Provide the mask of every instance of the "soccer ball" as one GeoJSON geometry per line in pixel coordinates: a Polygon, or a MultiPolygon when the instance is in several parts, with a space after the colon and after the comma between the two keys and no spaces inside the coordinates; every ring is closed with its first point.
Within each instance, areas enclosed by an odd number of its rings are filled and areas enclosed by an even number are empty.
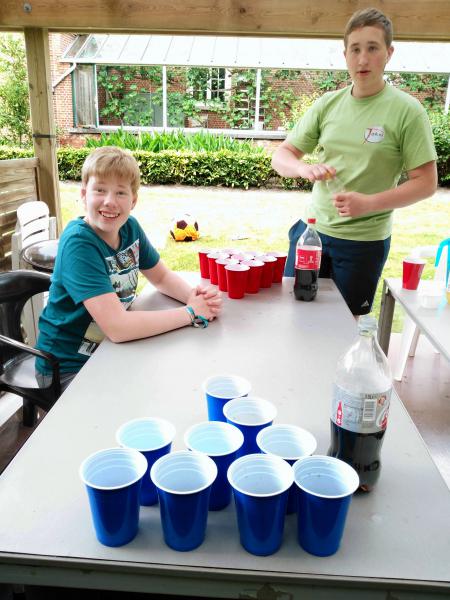
{"type": "Polygon", "coordinates": [[[194,241],[200,238],[198,223],[195,218],[191,215],[187,213],[173,219],[171,223],[170,234],[175,241],[194,241]]]}

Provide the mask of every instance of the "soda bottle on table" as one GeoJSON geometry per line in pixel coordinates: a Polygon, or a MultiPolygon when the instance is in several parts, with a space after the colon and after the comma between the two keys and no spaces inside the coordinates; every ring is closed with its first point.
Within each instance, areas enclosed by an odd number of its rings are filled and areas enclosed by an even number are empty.
{"type": "Polygon", "coordinates": [[[318,288],[318,278],[320,266],[322,249],[322,244],[319,236],[315,228],[316,218],[308,218],[307,223],[307,227],[297,242],[296,250],[295,271],[294,293],[296,300],[308,301],[312,301],[316,296],[318,288]]]}
{"type": "Polygon", "coordinates": [[[359,318],[358,327],[358,338],[338,361],[333,390],[331,417],[331,442],[328,455],[338,458],[348,463],[357,471],[360,478],[360,491],[371,491],[380,476],[381,464],[380,453],[386,430],[392,386],[392,378],[387,359],[378,343],[376,335],[377,327],[377,320],[368,314],[359,318]]]}

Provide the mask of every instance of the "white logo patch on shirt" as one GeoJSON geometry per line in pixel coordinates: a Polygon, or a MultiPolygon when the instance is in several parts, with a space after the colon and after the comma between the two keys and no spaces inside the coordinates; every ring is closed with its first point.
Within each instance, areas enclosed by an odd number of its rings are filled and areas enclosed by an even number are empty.
{"type": "Polygon", "coordinates": [[[374,143],[378,143],[384,140],[385,134],[384,128],[381,126],[374,126],[368,127],[365,131],[364,138],[365,142],[374,143]]]}

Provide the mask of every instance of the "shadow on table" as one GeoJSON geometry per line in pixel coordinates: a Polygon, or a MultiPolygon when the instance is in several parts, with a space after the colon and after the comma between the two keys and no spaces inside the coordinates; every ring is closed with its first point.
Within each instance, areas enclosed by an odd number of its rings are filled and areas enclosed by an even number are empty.
{"type": "MultiPolygon", "coordinates": [[[[118,591],[55,587],[45,586],[15,586],[0,585],[0,600],[80,600],[81,597],[84,600],[173,600],[175,596],[147,593],[123,592],[118,591]]],[[[206,600],[197,597],[183,596],[183,600],[206,600]]]]}

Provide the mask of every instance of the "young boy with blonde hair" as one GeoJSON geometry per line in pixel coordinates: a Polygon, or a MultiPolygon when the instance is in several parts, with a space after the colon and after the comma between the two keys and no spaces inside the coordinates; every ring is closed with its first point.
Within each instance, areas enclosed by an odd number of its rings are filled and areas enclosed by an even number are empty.
{"type": "MultiPolygon", "coordinates": [[[[87,158],[82,169],[81,197],[85,210],[85,216],[77,218],[69,223],[61,236],[47,304],[40,318],[37,348],[52,353],[60,360],[62,390],[66,387],[95,350],[105,335],[115,343],[152,336],[192,324],[205,326],[220,314],[222,300],[216,288],[199,286],[193,289],[182,279],[166,267],[135,218],[129,215],[136,204],[140,178],[138,163],[130,153],[116,147],[102,147],[93,151],[87,158]],[[183,303],[179,308],[153,311],[126,311],[135,298],[139,271],[161,292],[183,303]]],[[[36,374],[39,384],[45,386],[50,383],[51,373],[45,360],[36,359],[36,374]]]]}
{"type": "Polygon", "coordinates": [[[430,124],[425,110],[415,98],[385,82],[384,70],[393,53],[393,29],[390,19],[374,7],[355,12],[347,24],[344,35],[344,54],[352,83],[346,88],[324,94],[303,116],[274,154],[272,165],[281,176],[308,179],[314,183],[311,201],[302,220],[293,225],[289,233],[290,246],[285,275],[294,276],[295,246],[304,229],[308,217],[316,217],[316,227],[322,241],[322,261],[319,276],[333,278],[354,316],[370,312],[378,281],[389,251],[394,209],[407,206],[432,195],[437,186],[436,156],[430,124]],[[332,194],[325,183],[327,179],[335,179],[336,173],[343,187],[332,194]],[[302,160],[304,155],[311,153],[318,149],[319,163],[309,164],[302,160]],[[407,180],[398,185],[403,169],[407,174],[407,180]]]}

